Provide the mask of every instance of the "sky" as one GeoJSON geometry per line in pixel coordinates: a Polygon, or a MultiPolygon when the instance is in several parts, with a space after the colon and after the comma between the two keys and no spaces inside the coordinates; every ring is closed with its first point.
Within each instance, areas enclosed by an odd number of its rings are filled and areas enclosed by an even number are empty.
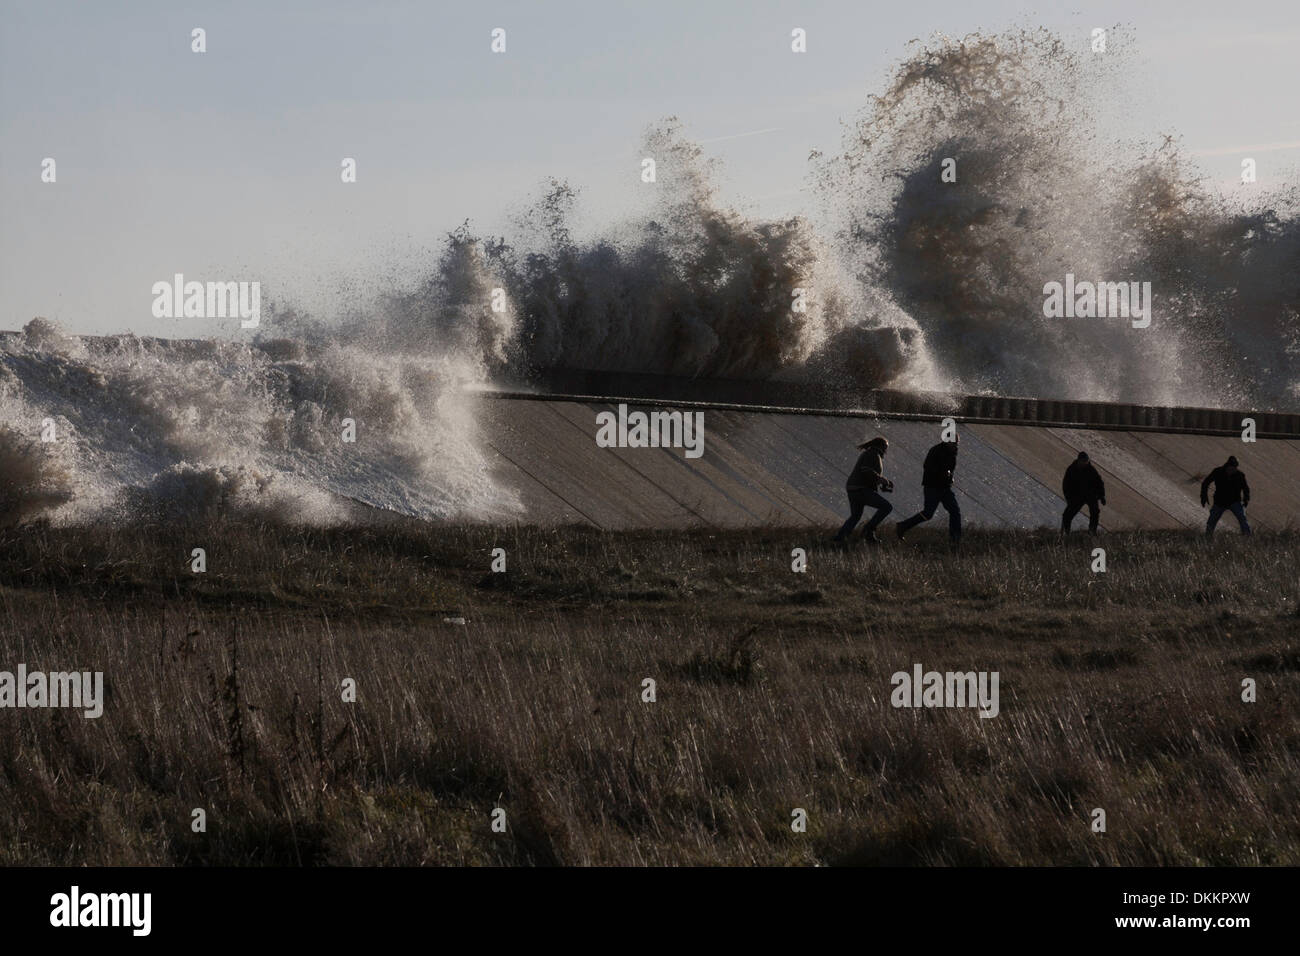
{"type": "Polygon", "coordinates": [[[364,306],[375,293],[412,287],[428,273],[444,235],[468,219],[479,232],[500,233],[551,176],[580,189],[580,211],[594,229],[631,209],[639,177],[639,143],[646,126],[673,115],[720,165],[722,196],[739,209],[765,218],[816,212],[809,186],[809,152],[836,153],[844,127],[885,84],[913,40],[1045,25],[1085,51],[1093,27],[1123,25],[1133,40],[1131,98],[1116,115],[1136,136],[1176,135],[1210,182],[1233,188],[1244,154],[1256,158],[1260,186],[1295,181],[1300,162],[1300,5],[1293,0],[1232,4],[1201,2],[1098,3],[950,2],[652,2],[533,0],[529,2],[85,2],[0,0],[0,329],[16,329],[40,314],[77,333],[206,334],[205,320],[154,318],[152,285],[180,273],[194,280],[259,280],[265,296],[326,319],[364,306]],[[807,31],[807,54],[792,54],[789,35],[796,26],[807,31]],[[357,182],[340,182],[344,157],[357,160],[357,182]],[[205,29],[207,52],[191,52],[191,30],[205,29]],[[506,52],[491,52],[492,29],[506,30],[506,52]],[[42,161],[55,159],[57,182],[41,182],[42,161]]]}

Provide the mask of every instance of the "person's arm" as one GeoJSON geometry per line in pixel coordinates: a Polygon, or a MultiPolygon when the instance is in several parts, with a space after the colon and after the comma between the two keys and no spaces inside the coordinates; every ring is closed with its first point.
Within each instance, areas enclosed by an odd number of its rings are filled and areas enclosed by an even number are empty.
{"type": "Polygon", "coordinates": [[[1208,488],[1215,478],[1215,472],[1213,471],[1204,478],[1201,487],[1201,504],[1204,508],[1208,503],[1208,488]]]}
{"type": "Polygon", "coordinates": [[[1098,472],[1094,471],[1097,476],[1097,485],[1099,502],[1104,505],[1106,500],[1106,497],[1104,481],[1098,472]]]}
{"type": "Polygon", "coordinates": [[[1243,502],[1243,507],[1249,505],[1250,495],[1250,488],[1243,472],[1242,476],[1243,502]]]}

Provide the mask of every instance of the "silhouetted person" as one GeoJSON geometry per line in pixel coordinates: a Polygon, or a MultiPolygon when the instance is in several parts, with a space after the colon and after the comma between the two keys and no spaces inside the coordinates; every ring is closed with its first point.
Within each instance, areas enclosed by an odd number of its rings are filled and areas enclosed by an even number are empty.
{"type": "Polygon", "coordinates": [[[859,521],[866,507],[874,507],[876,511],[863,530],[862,537],[872,542],[880,542],[874,530],[892,510],[892,505],[878,491],[892,492],[893,484],[883,476],[883,458],[888,448],[888,440],[881,436],[862,442],[857,446],[862,451],[846,483],[851,513],[835,537],[834,541],[843,541],[848,538],[859,521]]]}
{"type": "Polygon", "coordinates": [[[922,511],[900,523],[896,527],[898,538],[902,540],[907,531],[916,525],[933,517],[938,506],[942,504],[948,514],[950,539],[955,543],[959,540],[961,532],[961,518],[959,506],[952,489],[957,453],[957,437],[951,442],[942,441],[930,449],[923,463],[923,483],[924,503],[922,511]]]}
{"type": "Polygon", "coordinates": [[[1085,452],[1080,452],[1076,460],[1066,469],[1062,481],[1062,491],[1067,505],[1062,517],[1062,533],[1069,533],[1072,521],[1085,505],[1089,508],[1089,532],[1095,535],[1098,528],[1100,512],[1099,505],[1105,505],[1105,487],[1102,479],[1085,452]]]}
{"type": "Polygon", "coordinates": [[[1208,503],[1207,491],[1210,484],[1214,485],[1213,505],[1210,509],[1206,529],[1207,537],[1212,535],[1215,527],[1224,511],[1230,511],[1238,521],[1243,535],[1252,534],[1243,509],[1249,504],[1250,490],[1245,475],[1239,470],[1236,456],[1230,456],[1225,464],[1214,469],[1204,480],[1201,487],[1201,504],[1204,508],[1208,503]]]}

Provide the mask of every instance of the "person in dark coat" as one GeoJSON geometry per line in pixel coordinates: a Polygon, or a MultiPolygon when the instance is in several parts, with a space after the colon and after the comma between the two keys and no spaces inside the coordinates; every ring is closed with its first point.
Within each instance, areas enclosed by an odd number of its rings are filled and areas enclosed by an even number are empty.
{"type": "Polygon", "coordinates": [[[860,443],[857,447],[862,450],[846,484],[851,513],[833,540],[839,542],[847,539],[861,518],[865,508],[869,506],[877,509],[862,531],[862,538],[875,543],[880,542],[874,530],[892,510],[892,504],[881,495],[879,491],[892,492],[893,484],[883,476],[883,458],[888,448],[888,441],[882,435],[860,443]]]}
{"type": "Polygon", "coordinates": [[[1211,536],[1218,521],[1225,511],[1230,511],[1238,520],[1242,534],[1248,535],[1252,533],[1244,513],[1250,498],[1250,489],[1244,474],[1239,468],[1236,456],[1230,456],[1225,464],[1216,468],[1203,480],[1201,488],[1201,506],[1209,505],[1208,487],[1214,485],[1213,505],[1210,509],[1206,529],[1207,537],[1211,536]]]}
{"type": "Polygon", "coordinates": [[[942,441],[930,449],[923,463],[923,483],[924,503],[922,511],[895,526],[899,540],[914,526],[933,517],[939,505],[943,505],[948,514],[950,539],[955,543],[959,541],[961,533],[961,518],[960,509],[952,488],[957,456],[958,442],[955,435],[952,442],[942,441]]]}
{"type": "Polygon", "coordinates": [[[1062,480],[1062,492],[1067,505],[1062,517],[1062,532],[1068,534],[1073,519],[1086,504],[1089,511],[1089,533],[1096,535],[1099,522],[1099,506],[1106,503],[1104,482],[1085,452],[1080,452],[1077,458],[1066,470],[1062,480]]]}

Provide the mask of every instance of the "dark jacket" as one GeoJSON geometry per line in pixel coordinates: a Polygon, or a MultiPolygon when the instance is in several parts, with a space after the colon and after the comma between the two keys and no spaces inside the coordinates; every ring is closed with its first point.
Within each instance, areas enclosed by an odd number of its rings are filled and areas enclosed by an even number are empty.
{"type": "Polygon", "coordinates": [[[1208,485],[1214,484],[1215,488],[1213,502],[1216,507],[1226,508],[1239,502],[1248,504],[1250,497],[1250,490],[1244,473],[1238,469],[1234,474],[1228,474],[1226,466],[1218,466],[1203,481],[1201,489],[1202,503],[1206,501],[1208,485]]]}
{"type": "Polygon", "coordinates": [[[855,466],[846,483],[846,490],[862,490],[875,491],[879,487],[883,474],[883,458],[878,448],[868,447],[860,455],[855,466]]]}
{"type": "Polygon", "coordinates": [[[929,450],[923,462],[923,487],[944,489],[952,487],[957,455],[957,444],[953,442],[940,442],[929,450]]]}
{"type": "Polygon", "coordinates": [[[1096,501],[1105,498],[1105,488],[1103,480],[1090,461],[1076,461],[1066,469],[1062,482],[1062,491],[1066,501],[1096,501]]]}

